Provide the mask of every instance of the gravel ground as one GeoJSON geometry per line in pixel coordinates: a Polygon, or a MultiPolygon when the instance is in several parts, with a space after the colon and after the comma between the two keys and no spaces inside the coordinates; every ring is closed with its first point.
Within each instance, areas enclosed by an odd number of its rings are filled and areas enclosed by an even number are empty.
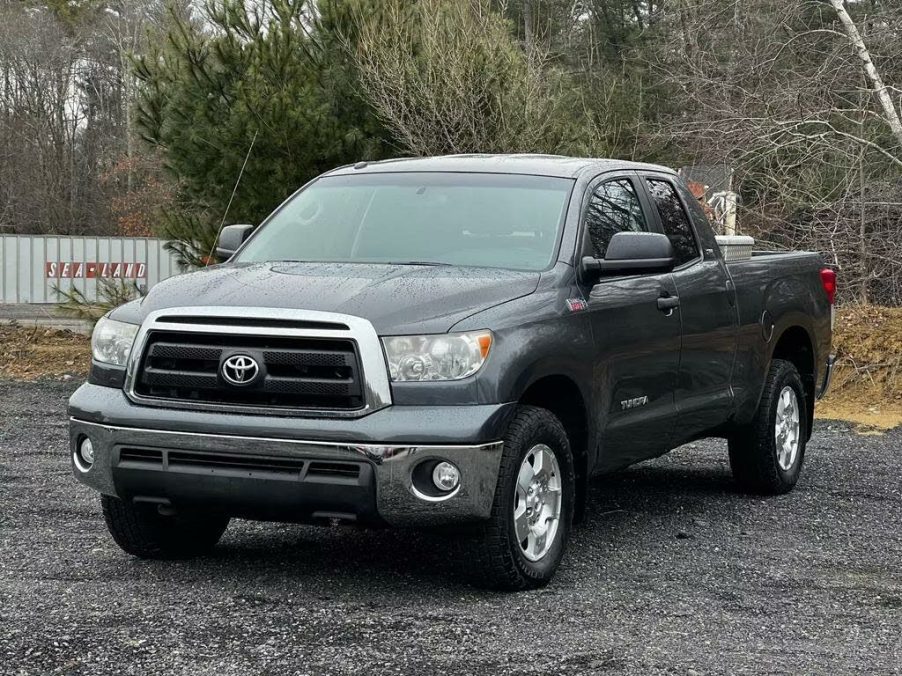
{"type": "Polygon", "coordinates": [[[234,521],[213,556],[184,563],[145,562],[125,556],[110,540],[102,523],[97,497],[71,477],[66,447],[65,400],[74,385],[60,383],[16,384],[0,384],[0,674],[126,673],[243,674],[386,674],[623,673],[631,674],[846,673],[902,674],[902,484],[900,476],[902,429],[880,436],[858,436],[841,423],[818,423],[802,480],[792,495],[767,499],[739,495],[732,487],[722,442],[699,443],[592,484],[588,521],[578,528],[557,579],[545,590],[509,595],[475,591],[451,577],[438,537],[406,532],[307,527],[234,521]]]}

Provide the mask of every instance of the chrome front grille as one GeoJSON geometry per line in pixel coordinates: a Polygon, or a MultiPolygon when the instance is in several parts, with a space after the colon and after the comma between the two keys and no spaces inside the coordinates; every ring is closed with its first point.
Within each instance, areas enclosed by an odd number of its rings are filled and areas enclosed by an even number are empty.
{"type": "Polygon", "coordinates": [[[387,371],[380,342],[371,324],[364,319],[339,314],[263,308],[208,308],[177,308],[151,313],[142,325],[133,348],[126,379],[126,394],[137,403],[154,406],[208,410],[222,410],[270,415],[358,416],[391,404],[387,371]],[[235,385],[224,378],[224,361],[238,356],[251,358],[258,368],[250,382],[235,385]]]}

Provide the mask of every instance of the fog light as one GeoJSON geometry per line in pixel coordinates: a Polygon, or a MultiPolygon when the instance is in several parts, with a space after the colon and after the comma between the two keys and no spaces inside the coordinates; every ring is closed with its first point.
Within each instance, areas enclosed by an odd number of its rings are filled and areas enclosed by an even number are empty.
{"type": "Polygon", "coordinates": [[[442,461],[437,464],[433,470],[432,475],[433,482],[438,489],[445,491],[450,491],[458,486],[460,479],[460,473],[457,467],[453,464],[446,461],[442,461]]]}
{"type": "Polygon", "coordinates": [[[80,453],[84,461],[88,464],[92,464],[94,461],[94,452],[93,445],[90,439],[86,437],[82,440],[80,448],[80,453]]]}
{"type": "Polygon", "coordinates": [[[75,464],[81,472],[88,472],[94,461],[94,451],[93,444],[88,437],[84,437],[78,442],[77,449],[74,455],[75,464]]]}

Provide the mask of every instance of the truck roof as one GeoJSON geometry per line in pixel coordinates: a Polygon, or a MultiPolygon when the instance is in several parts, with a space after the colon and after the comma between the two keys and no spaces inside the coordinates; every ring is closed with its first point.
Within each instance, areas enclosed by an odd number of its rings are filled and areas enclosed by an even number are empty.
{"type": "Polygon", "coordinates": [[[572,157],[557,155],[533,154],[462,154],[417,158],[402,158],[346,165],[331,171],[327,175],[347,175],[357,173],[422,172],[458,172],[520,174],[573,178],[592,169],[594,173],[621,170],[651,170],[675,173],[672,169],[659,165],[613,159],[572,157]]]}

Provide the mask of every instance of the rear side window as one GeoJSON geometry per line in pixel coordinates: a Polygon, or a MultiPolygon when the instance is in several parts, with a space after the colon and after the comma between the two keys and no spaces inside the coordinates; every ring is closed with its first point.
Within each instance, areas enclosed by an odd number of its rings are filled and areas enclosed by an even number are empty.
{"type": "Polygon", "coordinates": [[[631,182],[626,179],[616,179],[604,183],[595,188],[589,203],[585,219],[587,232],[592,246],[592,255],[597,258],[604,258],[609,243],[614,234],[620,232],[647,232],[647,226],[638,196],[631,182]]]}
{"type": "Polygon", "coordinates": [[[684,184],[678,183],[677,185],[678,191],[682,194],[684,202],[687,206],[690,218],[700,236],[704,233],[706,228],[711,230],[712,226],[707,215],[700,202],[684,184]]]}
{"type": "Polygon", "coordinates": [[[687,215],[674,188],[669,182],[662,180],[648,179],[648,188],[660,215],[664,232],[670,240],[673,247],[677,265],[683,264],[699,257],[699,250],[687,215]]]}

